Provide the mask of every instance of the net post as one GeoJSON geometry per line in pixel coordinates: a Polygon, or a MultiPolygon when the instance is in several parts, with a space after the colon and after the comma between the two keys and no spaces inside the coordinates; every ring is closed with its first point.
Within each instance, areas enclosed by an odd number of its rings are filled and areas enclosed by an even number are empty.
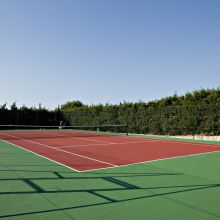
{"type": "Polygon", "coordinates": [[[128,124],[126,124],[126,134],[128,137],[128,124]]]}

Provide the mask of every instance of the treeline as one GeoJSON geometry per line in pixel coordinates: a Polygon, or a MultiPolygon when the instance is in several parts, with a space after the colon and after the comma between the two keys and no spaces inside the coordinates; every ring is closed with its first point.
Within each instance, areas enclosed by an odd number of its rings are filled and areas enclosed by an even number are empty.
{"type": "Polygon", "coordinates": [[[220,88],[215,89],[209,89],[207,90],[203,89],[180,96],[175,95],[158,100],[146,103],[142,102],[132,103],[125,102],[117,105],[108,105],[110,104],[102,105],[83,105],[80,101],[69,102],[61,106],[61,111],[66,124],[71,125],[96,125],[111,124],[128,125],[128,131],[131,133],[142,133],[168,135],[204,134],[211,135],[220,135],[220,88]]]}
{"type": "Polygon", "coordinates": [[[62,117],[61,113],[59,109],[53,110],[49,110],[40,106],[40,104],[38,108],[34,107],[29,107],[23,106],[19,108],[16,105],[16,103],[13,103],[8,109],[6,104],[1,105],[0,108],[0,125],[55,125],[53,126],[58,125],[58,124],[62,118],[62,117]]]}
{"type": "Polygon", "coordinates": [[[78,101],[67,102],[54,110],[50,111],[44,108],[29,108],[25,107],[17,108],[14,103],[9,110],[4,105],[0,106],[0,124],[26,124],[49,125],[59,125],[60,121],[64,125],[86,126],[89,125],[93,126],[102,125],[127,125],[129,133],[142,133],[168,135],[204,134],[211,135],[220,135],[220,88],[216,89],[203,89],[180,96],[175,95],[147,103],[143,102],[132,103],[126,102],[115,105],[108,104],[90,105],[84,105],[82,102],[78,101]]]}

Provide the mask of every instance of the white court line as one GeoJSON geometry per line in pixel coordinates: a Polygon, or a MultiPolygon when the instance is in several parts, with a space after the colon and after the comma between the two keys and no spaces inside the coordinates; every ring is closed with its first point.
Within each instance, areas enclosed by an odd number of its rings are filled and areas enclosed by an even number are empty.
{"type": "MultiPolygon", "coordinates": [[[[117,168],[124,167],[132,165],[136,165],[144,163],[149,163],[159,161],[167,160],[171,159],[175,159],[189,157],[197,156],[206,154],[217,153],[217,152],[220,153],[219,149],[218,151],[214,151],[201,153],[186,155],[182,156],[170,157],[158,159],[146,161],[141,162],[137,162],[128,164],[120,165],[116,166],[119,167],[117,168]]],[[[116,167],[106,167],[104,168],[90,169],[81,171],[79,172],[84,172],[95,171],[114,168],[116,167]]]]}
{"type": "Polygon", "coordinates": [[[119,143],[121,142],[117,143],[109,143],[103,144],[105,143],[101,144],[86,144],[74,145],[70,145],[58,147],[59,148],[71,148],[83,146],[87,147],[88,146],[102,146],[117,145],[131,144],[146,143],[157,142],[160,140],[150,140],[148,141],[131,142],[125,142],[119,143]]]}
{"type": "Polygon", "coordinates": [[[153,139],[157,140],[161,142],[176,143],[184,144],[197,145],[201,146],[201,145],[213,147],[220,147],[220,145],[218,144],[210,144],[203,142],[194,142],[189,139],[187,139],[191,141],[187,142],[182,140],[171,139],[167,140],[158,138],[160,137],[155,138],[144,136],[146,137],[136,136],[121,136],[121,138],[127,138],[142,139],[142,140],[144,139],[148,139],[153,140],[153,139]]]}
{"type": "Polygon", "coordinates": [[[215,148],[218,147],[216,148],[220,147],[220,145],[213,144],[209,144],[201,142],[196,143],[194,142],[187,142],[181,141],[171,140],[167,140],[157,139],[161,141],[160,142],[176,143],[188,145],[192,145],[201,146],[199,147],[204,146],[213,147],[215,148]]]}
{"type": "Polygon", "coordinates": [[[64,164],[49,158],[45,156],[43,156],[39,154],[27,149],[22,147],[10,142],[3,139],[0,139],[2,141],[9,144],[21,149],[29,152],[43,158],[58,164],[68,168],[72,170],[78,172],[82,172],[78,170],[68,166],[64,164]]]}
{"type": "Polygon", "coordinates": [[[64,137],[65,139],[65,136],[60,134],[53,134],[52,132],[52,134],[48,132],[39,132],[41,133],[53,136],[55,135],[56,136],[64,137]]]}
{"type": "Polygon", "coordinates": [[[73,138],[82,139],[83,140],[87,140],[100,143],[112,144],[112,142],[101,141],[99,140],[95,140],[88,138],[72,137],[73,138]]]}
{"type": "Polygon", "coordinates": [[[99,160],[89,157],[74,153],[60,149],[53,147],[52,147],[48,145],[33,141],[26,139],[21,138],[13,135],[10,135],[5,133],[2,135],[4,135],[15,138],[25,141],[39,145],[49,148],[51,148],[51,149],[67,153],[68,154],[74,155],[80,157],[85,158],[89,160],[91,160],[105,164],[110,165],[116,167],[117,167],[117,165],[103,161],[99,160]]]}
{"type": "Polygon", "coordinates": [[[102,143],[110,144],[113,142],[109,142],[97,140],[87,138],[73,137],[75,136],[71,137],[66,137],[65,135],[55,134],[51,134],[44,132],[40,132],[43,133],[48,134],[52,136],[55,135],[56,136],[60,136],[65,138],[69,138],[78,139],[87,140],[95,142],[102,143]]]}

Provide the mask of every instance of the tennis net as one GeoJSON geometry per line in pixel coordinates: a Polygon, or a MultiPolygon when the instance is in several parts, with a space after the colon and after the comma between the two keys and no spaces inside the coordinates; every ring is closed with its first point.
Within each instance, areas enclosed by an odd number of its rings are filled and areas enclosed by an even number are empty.
{"type": "Polygon", "coordinates": [[[6,136],[11,139],[15,138],[28,139],[54,138],[77,137],[96,137],[100,136],[119,135],[128,135],[127,126],[128,125],[109,125],[75,126],[49,126],[27,125],[0,125],[0,139],[2,135],[3,136],[6,136]]]}

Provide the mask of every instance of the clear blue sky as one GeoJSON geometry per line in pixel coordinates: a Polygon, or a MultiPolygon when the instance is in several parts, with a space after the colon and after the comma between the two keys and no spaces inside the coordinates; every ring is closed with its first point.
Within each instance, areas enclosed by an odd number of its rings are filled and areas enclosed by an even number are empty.
{"type": "Polygon", "coordinates": [[[125,101],[147,101],[171,95],[177,92],[178,95],[201,88],[215,88],[220,85],[220,0],[214,0],[66,0],[0,0],[0,105],[6,102],[10,105],[14,100],[19,105],[36,105],[40,103],[49,108],[53,108],[70,100],[80,100],[86,104],[109,103],[117,103],[125,101]]]}

